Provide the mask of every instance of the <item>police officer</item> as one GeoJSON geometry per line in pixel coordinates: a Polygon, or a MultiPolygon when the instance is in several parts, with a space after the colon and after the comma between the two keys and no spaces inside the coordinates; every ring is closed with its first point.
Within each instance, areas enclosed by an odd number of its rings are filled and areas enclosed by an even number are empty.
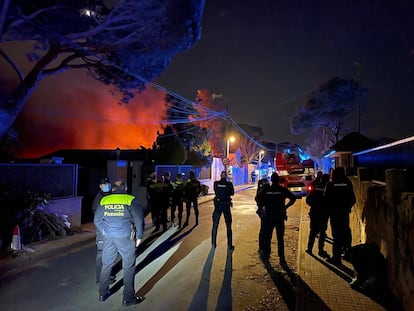
{"type": "Polygon", "coordinates": [[[189,173],[189,177],[186,182],[184,188],[184,196],[186,203],[186,220],[184,224],[184,226],[188,226],[190,214],[191,212],[191,206],[193,206],[195,215],[195,224],[197,227],[198,223],[199,212],[198,205],[198,196],[200,195],[201,191],[201,183],[196,179],[194,171],[190,171],[189,173]]]}
{"type": "Polygon", "coordinates": [[[227,242],[229,251],[234,249],[232,242],[232,230],[231,226],[232,220],[231,209],[230,211],[232,205],[231,198],[234,194],[234,187],[232,182],[227,181],[227,175],[225,171],[221,171],[221,180],[214,182],[214,190],[215,194],[214,203],[214,210],[212,216],[213,223],[212,232],[212,247],[216,249],[217,243],[217,232],[221,214],[223,214],[225,220],[227,232],[227,242]]]}
{"type": "Polygon", "coordinates": [[[333,256],[326,261],[336,265],[341,264],[341,257],[343,251],[347,257],[349,256],[352,240],[351,231],[349,225],[349,217],[352,207],[355,203],[356,199],[352,184],[346,175],[343,167],[336,167],[332,173],[332,181],[327,184],[325,194],[330,213],[330,217],[331,229],[333,237],[333,256]]]}
{"type": "Polygon", "coordinates": [[[287,265],[284,252],[284,237],[285,225],[284,223],[287,218],[286,209],[293,205],[296,199],[292,192],[279,184],[279,177],[277,173],[273,173],[271,176],[271,185],[264,185],[262,190],[258,193],[257,202],[262,209],[261,217],[262,219],[262,230],[261,240],[259,236],[259,253],[264,260],[268,260],[271,252],[271,241],[274,227],[276,230],[278,248],[279,262],[282,267],[287,265]],[[286,199],[288,199],[288,203],[286,205],[286,199]]]}
{"type": "Polygon", "coordinates": [[[263,175],[261,179],[259,179],[257,186],[256,197],[255,195],[255,200],[257,204],[258,208],[256,212],[260,217],[260,215],[262,211],[262,206],[259,205],[257,201],[258,199],[258,194],[263,190],[264,186],[269,184],[269,181],[266,175],[263,175]]]}
{"type": "MultiPolygon", "coordinates": [[[[260,205],[258,201],[259,196],[258,195],[263,189],[266,186],[264,185],[269,185],[269,181],[267,177],[267,176],[264,175],[258,182],[256,195],[255,198],[256,203],[258,208],[257,207],[256,214],[259,216],[260,220],[259,238],[258,239],[259,241],[263,241],[263,234],[264,228],[263,221],[264,217],[262,217],[264,214],[263,206],[260,205]]],[[[261,249],[260,245],[259,248],[260,249],[261,249]]]]}
{"type": "Polygon", "coordinates": [[[153,224],[155,224],[153,209],[151,198],[151,191],[150,189],[151,185],[155,184],[156,182],[156,173],[154,172],[153,171],[147,179],[146,184],[146,195],[147,207],[147,211],[151,212],[151,216],[153,224]]]}
{"type": "Polygon", "coordinates": [[[254,170],[251,172],[251,179],[252,183],[255,183],[256,181],[256,174],[254,170]]]}
{"type": "Polygon", "coordinates": [[[324,250],[324,245],[326,237],[326,233],[329,216],[328,212],[328,205],[326,204],[325,191],[327,183],[329,182],[330,176],[329,174],[323,174],[320,180],[319,184],[315,185],[312,189],[308,194],[306,198],[306,202],[310,207],[309,218],[310,216],[310,230],[308,240],[308,245],[306,251],[307,253],[312,254],[312,251],[316,237],[319,233],[318,248],[318,255],[325,258],[330,257],[324,250]]]}
{"type": "Polygon", "coordinates": [[[153,232],[157,232],[160,228],[161,224],[163,228],[163,232],[167,230],[167,212],[170,202],[170,190],[169,186],[165,183],[162,175],[158,175],[155,183],[150,186],[150,193],[152,205],[152,210],[155,228],[153,232]]]}
{"type": "Polygon", "coordinates": [[[182,174],[179,174],[176,176],[176,180],[172,183],[173,187],[172,195],[171,212],[171,222],[172,226],[174,226],[175,218],[175,212],[177,208],[178,210],[178,227],[180,228],[182,223],[183,205],[184,183],[182,180],[182,174]]]}
{"type": "Polygon", "coordinates": [[[269,181],[266,175],[263,175],[259,180],[257,186],[257,190],[256,194],[260,192],[265,184],[269,184],[269,181]]]}
{"type": "Polygon", "coordinates": [[[103,265],[100,277],[99,295],[99,301],[106,301],[111,294],[109,290],[110,278],[111,269],[119,253],[122,259],[123,277],[124,288],[122,305],[127,306],[140,303],[144,300],[144,297],[136,297],[134,288],[135,268],[135,248],[140,244],[143,234],[143,229],[142,224],[144,216],[143,209],[137,198],[127,193],[125,183],[121,180],[117,180],[112,185],[112,193],[102,197],[95,215],[94,220],[97,229],[103,233],[103,253],[102,261],[103,265]]]}
{"type": "MultiPolygon", "coordinates": [[[[166,212],[166,216],[164,217],[168,218],[167,213],[168,215],[168,208],[171,208],[172,202],[173,184],[171,180],[171,172],[167,171],[164,175],[164,182],[168,187],[169,197],[168,201],[169,200],[166,212]]],[[[171,227],[173,227],[173,222],[171,222],[171,227]]]]}
{"type": "MultiPolygon", "coordinates": [[[[93,201],[92,206],[92,211],[94,215],[99,206],[100,201],[103,196],[111,193],[111,183],[109,177],[104,177],[99,185],[99,191],[96,195],[93,201]]],[[[96,245],[97,249],[96,258],[96,284],[99,284],[99,280],[102,267],[102,260],[103,240],[103,236],[102,231],[96,230],[96,245]]],[[[111,274],[111,283],[115,283],[115,273],[114,270],[111,274]]]]}

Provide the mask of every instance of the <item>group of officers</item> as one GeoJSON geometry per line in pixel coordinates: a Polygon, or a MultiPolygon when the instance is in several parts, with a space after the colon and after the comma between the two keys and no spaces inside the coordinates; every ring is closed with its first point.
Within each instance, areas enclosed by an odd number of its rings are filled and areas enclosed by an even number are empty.
{"type": "MultiPolygon", "coordinates": [[[[306,202],[310,207],[309,218],[310,216],[310,230],[306,252],[312,254],[315,241],[317,236],[319,236],[318,245],[318,256],[325,258],[329,263],[340,266],[342,258],[349,260],[352,240],[351,230],[349,224],[349,218],[352,206],[356,203],[356,199],[352,184],[346,175],[343,167],[338,167],[333,170],[331,174],[323,174],[320,171],[313,182],[312,189],[306,196],[306,202]],[[329,256],[324,247],[328,223],[330,221],[333,240],[332,256],[329,256]]],[[[295,195],[286,188],[279,184],[279,176],[274,172],[271,177],[271,185],[266,177],[259,180],[257,189],[256,202],[258,207],[257,212],[261,220],[261,224],[259,234],[259,253],[264,260],[268,260],[271,250],[271,241],[274,228],[276,230],[276,234],[278,245],[278,253],[281,267],[286,265],[284,250],[284,235],[285,227],[284,223],[287,218],[286,210],[294,203],[296,199],[295,195]]]]}
{"type": "MultiPolygon", "coordinates": [[[[107,178],[100,183],[100,191],[93,201],[94,221],[97,232],[97,284],[99,284],[99,301],[105,301],[110,295],[109,285],[111,281],[112,267],[119,253],[122,259],[122,268],[124,272],[123,306],[141,303],[145,298],[135,296],[134,284],[135,268],[135,248],[139,246],[144,232],[144,209],[136,197],[127,193],[127,187],[121,179],[111,184],[107,178]]],[[[349,227],[349,214],[356,201],[352,185],[341,166],[333,170],[332,175],[318,173],[313,190],[306,196],[306,201],[310,207],[310,233],[306,252],[311,253],[317,235],[319,234],[319,256],[326,257],[328,261],[334,264],[341,264],[341,255],[349,253],[351,245],[351,231],[349,227]],[[330,220],[333,238],[333,254],[330,258],[324,249],[328,220],[330,220]]],[[[175,181],[170,181],[171,173],[157,176],[153,172],[147,181],[147,202],[151,212],[155,232],[162,228],[167,231],[168,211],[171,207],[171,226],[175,226],[175,213],[178,208],[178,227],[182,225],[183,209],[184,201],[186,205],[186,220],[182,226],[188,226],[192,206],[195,210],[195,225],[198,225],[199,217],[198,200],[201,190],[201,184],[196,178],[194,172],[190,171],[186,182],[182,182],[182,174],[177,174],[175,181]]],[[[268,260],[271,253],[271,242],[274,228],[276,229],[279,263],[283,268],[287,265],[285,257],[284,246],[285,221],[287,220],[287,209],[295,203],[297,197],[280,183],[278,173],[273,173],[269,182],[266,176],[259,180],[255,199],[258,208],[256,212],[260,218],[259,243],[259,253],[263,260],[268,260]]],[[[213,249],[217,247],[217,232],[220,219],[223,214],[226,225],[228,250],[233,250],[231,222],[232,218],[231,212],[234,189],[232,182],[228,181],[226,171],[222,171],[220,179],[214,182],[214,210],[212,216],[211,244],[213,249]]]]}
{"type": "Polygon", "coordinates": [[[165,174],[157,176],[155,172],[152,172],[146,183],[146,191],[147,207],[150,210],[153,224],[155,227],[154,232],[158,231],[162,227],[163,231],[168,230],[168,210],[170,207],[170,219],[171,227],[175,227],[176,211],[178,211],[178,227],[188,226],[191,212],[191,207],[193,207],[195,216],[195,225],[198,225],[199,218],[198,199],[201,192],[201,183],[195,176],[194,171],[190,171],[188,179],[184,182],[181,173],[178,174],[173,182],[171,179],[171,172],[166,172],[165,174]],[[182,225],[184,201],[186,206],[186,220],[182,225]]]}
{"type": "MultiPolygon", "coordinates": [[[[113,267],[119,253],[122,263],[124,288],[122,306],[128,306],[140,303],[146,298],[135,296],[134,281],[135,272],[136,248],[140,245],[145,225],[144,221],[145,213],[143,207],[135,196],[127,193],[127,187],[124,181],[120,180],[111,183],[109,178],[103,178],[99,186],[100,190],[95,197],[92,204],[92,210],[94,214],[94,223],[96,227],[96,243],[97,247],[96,262],[96,282],[99,287],[99,301],[105,301],[112,295],[108,285],[114,282],[115,276],[113,267]]],[[[184,183],[180,173],[172,183],[170,172],[157,177],[153,172],[147,182],[147,197],[155,228],[154,232],[158,231],[161,225],[165,231],[167,227],[167,210],[171,206],[171,225],[174,226],[176,208],[178,210],[178,226],[181,226],[184,201],[186,205],[187,214],[184,226],[188,225],[191,207],[194,207],[195,219],[195,225],[198,225],[199,212],[198,207],[198,197],[201,191],[201,184],[196,178],[194,172],[190,170],[188,180],[184,183]]],[[[212,215],[213,225],[211,237],[212,241],[212,247],[216,247],[217,230],[220,218],[223,213],[227,227],[228,249],[233,251],[231,224],[231,196],[235,194],[233,184],[227,180],[227,173],[223,171],[219,180],[214,182],[214,190],[216,194],[214,201],[215,208],[212,215]]]]}
{"type": "Polygon", "coordinates": [[[310,230],[306,252],[312,254],[315,239],[319,234],[318,247],[318,255],[327,259],[328,262],[339,266],[342,262],[342,257],[346,260],[350,260],[350,253],[352,241],[351,231],[349,222],[351,209],[356,202],[356,199],[352,184],[346,175],[344,167],[338,167],[333,170],[331,175],[319,172],[314,182],[314,187],[306,197],[306,202],[310,207],[309,218],[310,216],[310,230]],[[330,222],[333,241],[332,256],[330,257],[324,249],[328,221],[330,222]]]}
{"type": "MultiPolygon", "coordinates": [[[[306,252],[312,254],[315,241],[319,234],[318,247],[318,255],[324,258],[330,263],[336,265],[340,265],[342,258],[349,260],[352,240],[351,232],[349,224],[349,217],[352,207],[355,203],[356,199],[351,182],[346,175],[343,167],[338,167],[333,170],[331,175],[318,172],[317,176],[314,180],[312,190],[306,195],[306,202],[310,207],[310,230],[306,252]],[[332,257],[324,249],[327,227],[330,220],[333,242],[332,257]]],[[[286,265],[284,249],[284,240],[285,222],[287,219],[287,209],[294,204],[296,199],[295,195],[286,188],[279,184],[279,177],[277,173],[273,173],[271,177],[271,185],[266,177],[259,180],[255,199],[258,207],[257,212],[261,220],[261,224],[259,234],[259,252],[264,261],[269,258],[271,251],[271,242],[273,231],[276,228],[276,233],[278,248],[278,254],[281,267],[286,265]]]]}
{"type": "MultiPolygon", "coordinates": [[[[168,171],[163,175],[156,176],[153,172],[147,181],[146,187],[147,191],[147,202],[151,212],[153,223],[155,227],[153,232],[160,230],[161,225],[164,231],[168,229],[168,208],[170,208],[170,217],[171,227],[175,227],[175,218],[176,210],[178,210],[178,229],[182,224],[184,201],[186,206],[186,219],[183,225],[184,227],[188,225],[192,207],[194,209],[196,227],[199,222],[198,198],[201,192],[201,185],[195,176],[194,171],[190,171],[189,176],[186,182],[182,182],[182,174],[177,174],[175,181],[170,180],[171,175],[168,171]]],[[[222,171],[220,175],[220,179],[214,182],[214,191],[215,195],[214,202],[214,210],[212,216],[213,228],[212,226],[211,237],[212,247],[216,249],[217,243],[217,234],[219,222],[222,214],[226,224],[228,250],[233,250],[234,246],[232,242],[232,230],[231,225],[232,221],[232,217],[230,209],[232,206],[232,200],[231,198],[234,194],[234,185],[228,180],[226,171],[222,171]]]]}

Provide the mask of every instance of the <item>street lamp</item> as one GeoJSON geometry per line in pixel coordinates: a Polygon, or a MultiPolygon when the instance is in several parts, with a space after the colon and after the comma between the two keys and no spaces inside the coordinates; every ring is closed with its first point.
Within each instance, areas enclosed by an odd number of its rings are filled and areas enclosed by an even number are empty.
{"type": "Polygon", "coordinates": [[[234,142],[235,140],[236,139],[232,136],[231,136],[227,139],[226,152],[224,164],[226,174],[228,174],[229,155],[230,142],[234,142]]]}
{"type": "Polygon", "coordinates": [[[232,136],[228,138],[227,141],[226,157],[228,160],[229,156],[229,152],[230,142],[234,142],[235,140],[236,139],[232,136]]]}
{"type": "Polygon", "coordinates": [[[262,161],[264,157],[264,150],[261,150],[259,153],[259,160],[258,164],[259,174],[259,178],[261,178],[261,167],[262,161]]]}
{"type": "Polygon", "coordinates": [[[264,150],[261,150],[259,153],[259,168],[260,170],[262,159],[263,161],[264,155],[264,150]]]}

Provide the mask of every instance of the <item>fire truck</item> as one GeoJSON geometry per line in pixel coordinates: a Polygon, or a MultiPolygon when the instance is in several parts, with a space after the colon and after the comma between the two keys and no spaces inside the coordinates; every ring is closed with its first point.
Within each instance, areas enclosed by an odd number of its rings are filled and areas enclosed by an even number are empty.
{"type": "Polygon", "coordinates": [[[274,160],[276,171],[280,177],[280,183],[294,193],[295,195],[302,196],[306,195],[311,189],[313,181],[315,177],[314,165],[314,161],[310,159],[301,160],[300,157],[299,147],[294,148],[290,147],[285,150],[285,152],[276,152],[274,160]]]}

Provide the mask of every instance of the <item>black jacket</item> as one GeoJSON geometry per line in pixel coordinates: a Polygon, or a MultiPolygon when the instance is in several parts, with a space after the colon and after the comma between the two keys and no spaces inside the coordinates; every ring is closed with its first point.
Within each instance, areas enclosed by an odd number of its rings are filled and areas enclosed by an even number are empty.
{"type": "Polygon", "coordinates": [[[214,190],[215,194],[214,203],[219,205],[222,206],[229,205],[230,207],[231,202],[231,198],[234,194],[234,188],[233,184],[225,179],[220,179],[222,180],[216,181],[214,183],[214,190]]]}
{"type": "Polygon", "coordinates": [[[352,207],[356,202],[356,199],[351,181],[346,177],[339,180],[333,181],[328,183],[325,192],[325,194],[331,217],[332,216],[340,216],[351,211],[352,207]]]}
{"type": "Polygon", "coordinates": [[[293,193],[286,188],[277,184],[273,184],[271,185],[264,185],[263,189],[258,193],[257,197],[257,201],[259,208],[265,208],[266,212],[266,218],[273,219],[286,219],[286,212],[287,208],[294,204],[296,198],[293,193]],[[286,199],[289,199],[288,204],[285,203],[286,199]]]}
{"type": "Polygon", "coordinates": [[[197,199],[201,192],[201,184],[197,179],[193,178],[189,178],[186,182],[184,188],[184,195],[185,199],[191,201],[197,199]]]}

